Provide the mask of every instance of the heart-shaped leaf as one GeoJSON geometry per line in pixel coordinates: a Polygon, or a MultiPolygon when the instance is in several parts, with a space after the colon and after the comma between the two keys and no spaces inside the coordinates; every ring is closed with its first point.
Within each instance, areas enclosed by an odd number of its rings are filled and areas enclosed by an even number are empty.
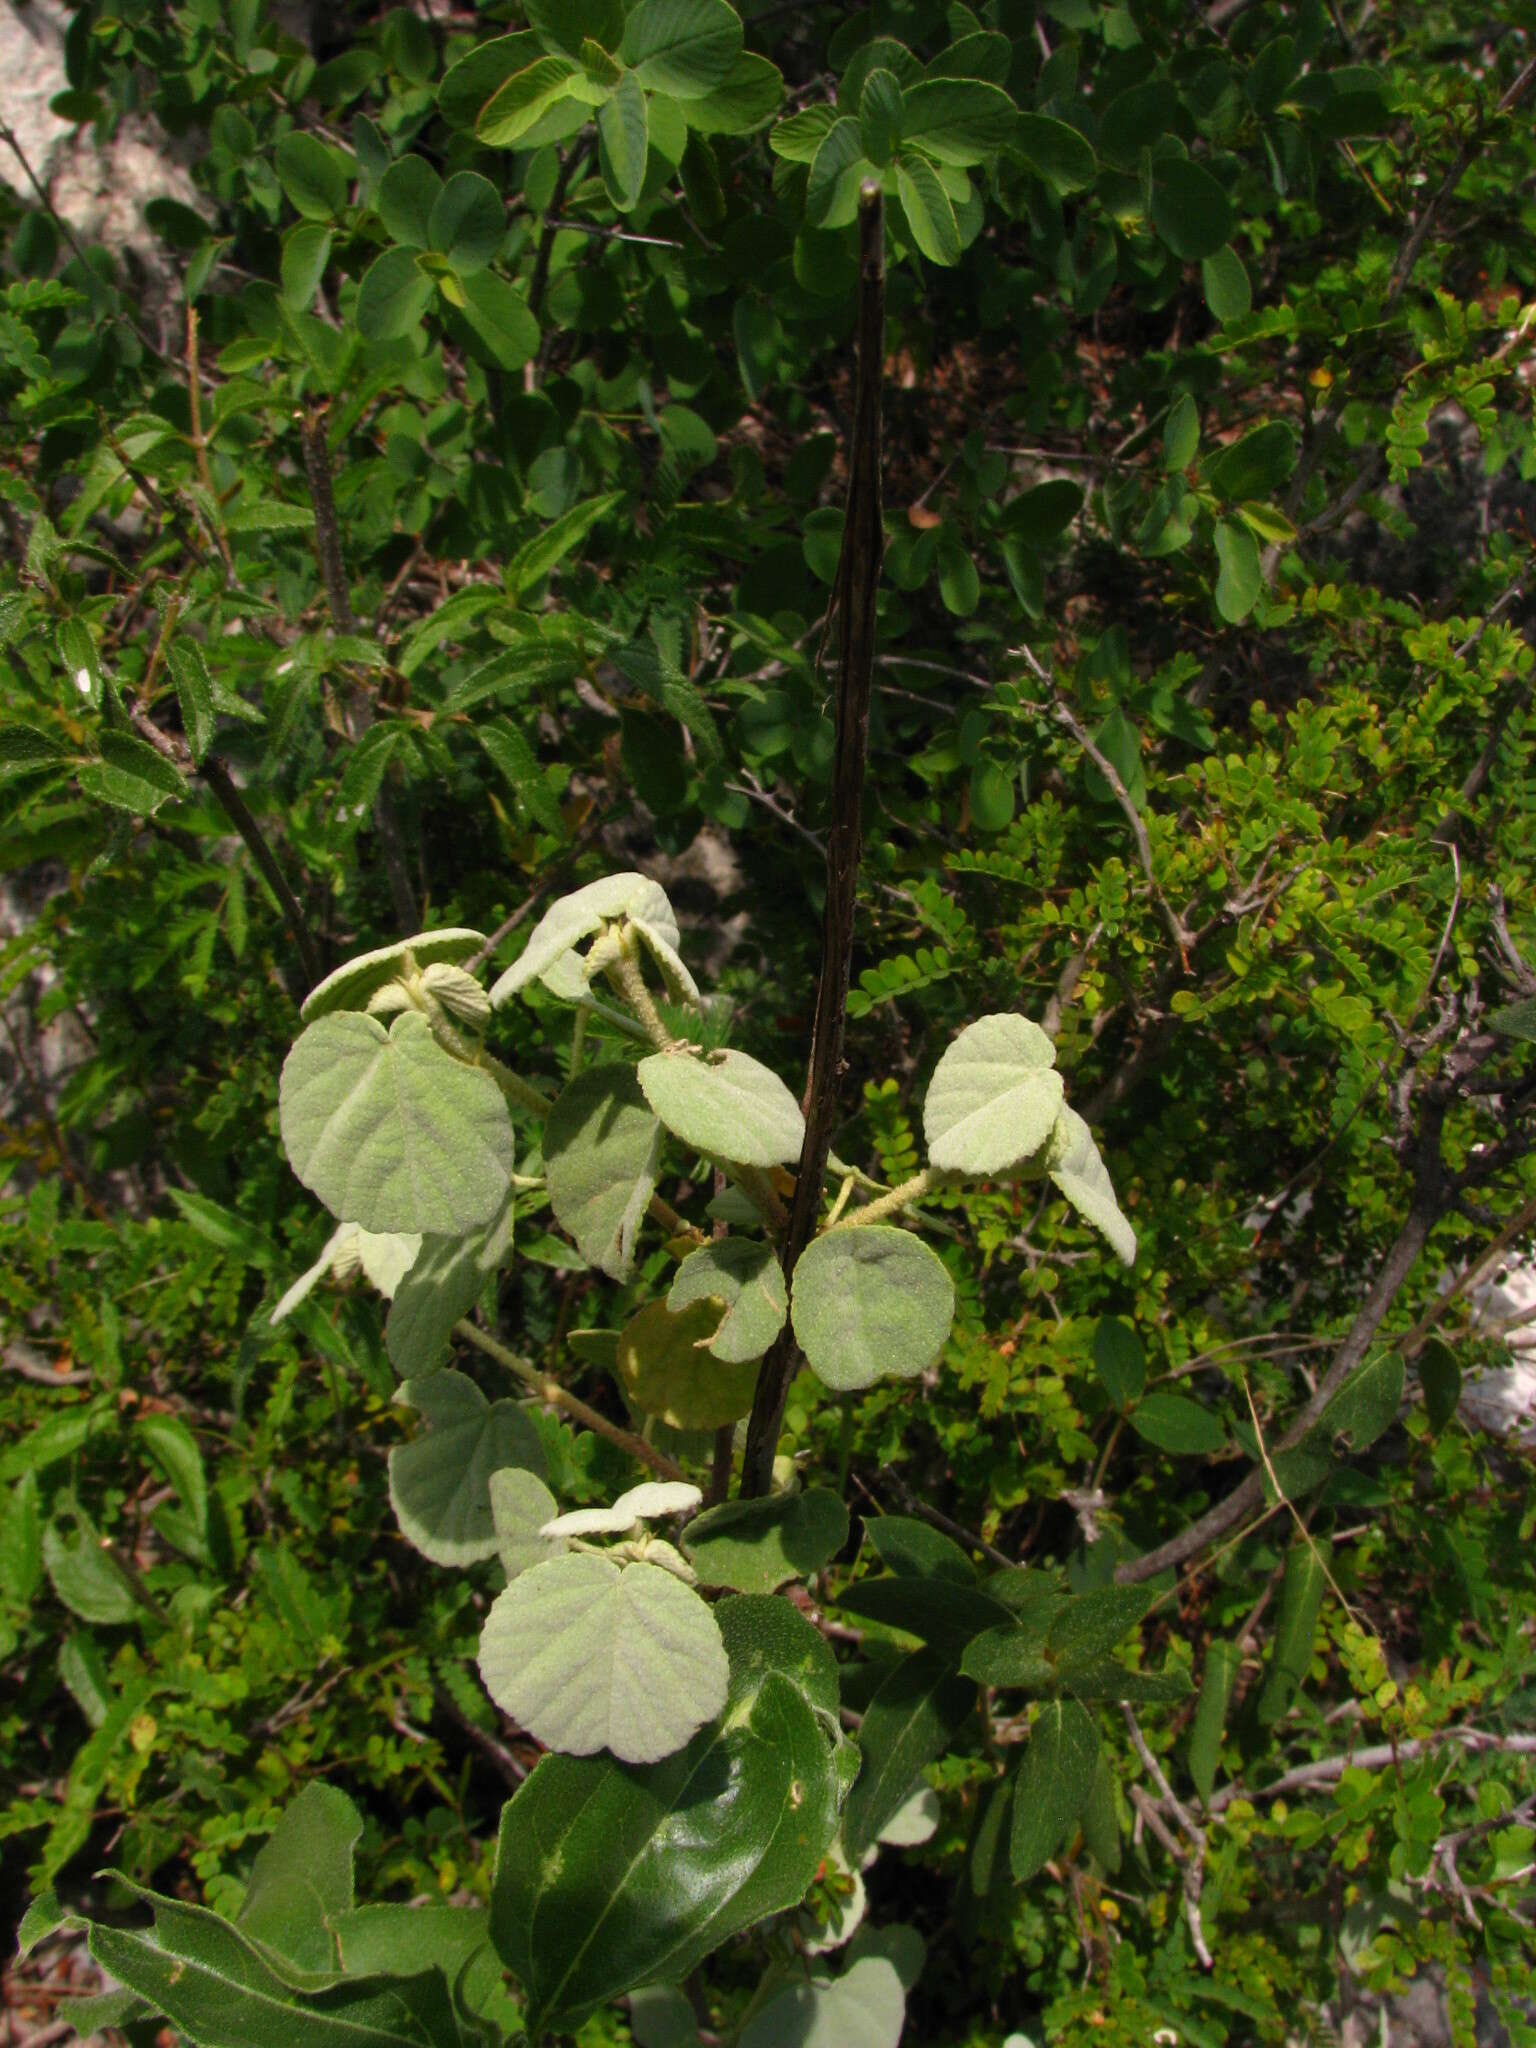
{"type": "Polygon", "coordinates": [[[1043,1031],[1024,1017],[1011,1013],[992,1013],[967,1026],[941,1056],[924,1101],[924,1130],[932,1163],[939,1169],[977,1175],[1001,1174],[1021,1164],[1042,1149],[1053,1132],[1063,1100],[1063,1082],[1054,1069],[1054,1046],[1043,1031]]]}
{"type": "Polygon", "coordinates": [[[717,1623],[709,1606],[669,1570],[639,1562],[622,1568],[606,1556],[573,1551],[521,1573],[493,1603],[482,1632],[478,1664],[487,1689],[498,1705],[544,1745],[580,1757],[605,1748],[626,1763],[652,1763],[673,1753],[725,1705],[729,1666],[717,1623]]]}
{"type": "Polygon", "coordinates": [[[813,1371],[827,1385],[841,1391],[865,1388],[884,1378],[910,1379],[936,1363],[947,1340],[954,1312],[954,1289],[947,1270],[934,1252],[913,1234],[888,1225],[874,1224],[833,1231],[813,1242],[802,1256],[792,1277],[791,1312],[795,1334],[813,1371]]]}
{"type": "Polygon", "coordinates": [[[287,1057],[280,1083],[280,1126],[287,1155],[297,1176],[340,1220],[354,1221],[370,1231],[465,1235],[492,1217],[507,1193],[513,1166],[513,1132],[505,1101],[491,1075],[451,1056],[438,1045],[424,1016],[414,1010],[399,1015],[388,1032],[376,1018],[352,1010],[323,1015],[307,1027],[287,1057]]]}
{"type": "Polygon", "coordinates": [[[512,1465],[538,1474],[545,1466],[539,1436],[525,1409],[508,1399],[489,1403],[471,1379],[446,1369],[419,1381],[407,1381],[396,1391],[396,1401],[416,1409],[428,1426],[409,1443],[397,1446],[389,1455],[389,1494],[402,1530],[414,1547],[437,1564],[464,1565],[495,1556],[498,1542],[489,1489],[492,1475],[512,1465]]]}
{"type": "Polygon", "coordinates": [[[849,1513],[839,1496],[827,1488],[814,1488],[792,1494],[723,1503],[693,1518],[683,1535],[683,1547],[703,1585],[728,1587],[744,1593],[770,1594],[792,1579],[808,1577],[829,1561],[846,1543],[849,1513]]]}

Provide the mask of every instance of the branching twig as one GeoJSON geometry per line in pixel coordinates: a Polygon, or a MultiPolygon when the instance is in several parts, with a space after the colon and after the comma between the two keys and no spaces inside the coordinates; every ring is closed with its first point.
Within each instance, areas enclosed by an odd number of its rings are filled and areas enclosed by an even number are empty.
{"type": "MultiPolygon", "coordinates": [[[[861,263],[857,389],[845,526],[836,589],[841,637],[822,957],[806,1096],[806,1129],[784,1247],[783,1270],[790,1275],[815,1230],[837,1105],[861,852],[861,816],[875,650],[876,598],[883,546],[881,470],[881,382],[884,348],[884,216],[881,189],[870,182],[861,189],[859,208],[861,263]]],[[[787,1392],[800,1358],[791,1329],[786,1328],[763,1362],[749,1423],[740,1492],[748,1498],[768,1492],[787,1392]]]]}

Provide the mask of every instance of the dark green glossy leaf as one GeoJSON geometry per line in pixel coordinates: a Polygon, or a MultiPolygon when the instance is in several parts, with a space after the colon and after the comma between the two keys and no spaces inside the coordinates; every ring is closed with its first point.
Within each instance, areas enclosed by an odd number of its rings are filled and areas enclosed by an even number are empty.
{"type": "Polygon", "coordinates": [[[1225,1429],[1219,1417],[1188,1397],[1159,1390],[1145,1396],[1129,1414],[1130,1425],[1144,1440],[1177,1455],[1210,1454],[1220,1449],[1225,1441],[1225,1429]]]}
{"type": "Polygon", "coordinates": [[[828,1738],[798,1681],[784,1672],[782,1654],[766,1655],[750,1602],[732,1600],[716,1609],[732,1664],[730,1695],[722,1721],[699,1732],[685,1749],[655,1766],[625,1766],[606,1760],[548,1756],[503,1811],[492,1905],[492,1940],[527,1994],[529,2031],[575,2025],[596,2006],[636,1984],[680,1977],[731,1934],[799,1901],[815,1874],[836,1823],[836,1790],[828,1738]]]}
{"type": "Polygon", "coordinates": [[[976,1686],[956,1674],[949,1660],[925,1648],[903,1659],[883,1680],[865,1712],[858,1736],[863,1762],[844,1811],[843,1839],[846,1852],[854,1867],[904,1801],[918,1773],[945,1749],[974,1707],[976,1686]]]}
{"type": "Polygon", "coordinates": [[[1242,1661],[1241,1647],[1234,1641],[1219,1639],[1212,1641],[1207,1650],[1204,1677],[1190,1737],[1189,1764],[1191,1777],[1203,1800],[1209,1801],[1218,1769],[1227,1710],[1242,1661]]]}
{"type": "Polygon", "coordinates": [[[1139,1338],[1129,1324],[1119,1318],[1101,1316],[1095,1330],[1093,1353],[1098,1378],[1116,1407],[1122,1409],[1140,1399],[1145,1387],[1146,1369],[1145,1354],[1139,1338]]]}
{"type": "Polygon", "coordinates": [[[1286,1556],[1270,1671],[1256,1705],[1259,1722],[1270,1725],[1283,1719],[1310,1666],[1317,1619],[1327,1587],[1327,1572],[1318,1539],[1298,1530],[1286,1556]]]}
{"type": "Polygon", "coordinates": [[[686,1526],[683,1547],[704,1586],[726,1586],[745,1593],[769,1594],[793,1578],[806,1578],[826,1564],[846,1543],[849,1513],[839,1496],[824,1487],[760,1500],[727,1502],[703,1512],[686,1526]]]}
{"type": "Polygon", "coordinates": [[[1432,1431],[1438,1435],[1455,1414],[1460,1400],[1462,1378],[1459,1364],[1452,1349],[1442,1337],[1430,1336],[1416,1360],[1426,1418],[1432,1431]]]}
{"type": "Polygon", "coordinates": [[[600,166],[609,198],[620,212],[630,211],[638,201],[645,176],[649,143],[646,95],[635,72],[625,72],[613,94],[597,109],[600,166]]]}
{"type": "Polygon", "coordinates": [[[413,332],[436,295],[433,280],[422,271],[412,249],[399,247],[387,250],[376,259],[363,278],[357,299],[356,316],[359,332],[369,341],[393,341],[413,332]]]}
{"type": "Polygon", "coordinates": [[[1231,203],[1222,185],[1201,165],[1186,158],[1166,159],[1155,167],[1152,197],[1152,221],[1163,241],[1180,260],[1198,260],[1215,255],[1229,240],[1233,219],[1231,203]]]}
{"type": "Polygon", "coordinates": [[[1071,1699],[1050,1701],[1042,1708],[1034,1724],[1014,1782],[1010,1860],[1015,1880],[1022,1883],[1033,1877],[1067,1839],[1082,1813],[1092,1792],[1099,1747],[1097,1729],[1083,1707],[1071,1699]]]}

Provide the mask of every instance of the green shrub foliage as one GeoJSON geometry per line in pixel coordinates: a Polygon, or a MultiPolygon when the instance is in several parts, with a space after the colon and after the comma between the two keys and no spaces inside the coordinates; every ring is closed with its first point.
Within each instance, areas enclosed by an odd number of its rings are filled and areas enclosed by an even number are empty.
{"type": "Polygon", "coordinates": [[[1468,2043],[1478,2002],[1528,2045],[1536,1823],[1530,1435],[1494,1433],[1475,1383],[1520,1337],[1484,1294],[1533,1244],[1536,969],[1531,526],[1536,52],[1521,8],[1319,0],[893,0],[796,8],[725,0],[532,0],[302,11],[251,0],[70,0],[58,115],[84,150],[147,133],[184,165],[190,198],[145,200],[137,255],[61,218],[22,136],[0,126],[1,908],[0,1837],[26,1992],[85,1947],[114,1987],[67,2018],[134,2043],[668,2044],[1128,2048],[1334,2040],[1348,2008],[1423,1980],[1468,2043]],[[847,493],[861,190],[878,186],[886,219],[884,550],[840,1115],[809,1248],[783,1257],[805,1127],[839,689],[831,604],[847,493]],[[765,1358],[794,1367],[769,1491],[740,1483],[765,1358]]]}

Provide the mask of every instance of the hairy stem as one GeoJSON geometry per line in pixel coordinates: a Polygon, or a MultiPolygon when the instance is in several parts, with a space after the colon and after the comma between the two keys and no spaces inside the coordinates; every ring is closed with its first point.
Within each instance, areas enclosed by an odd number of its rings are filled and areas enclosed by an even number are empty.
{"type": "MultiPolygon", "coordinates": [[[[783,1249],[783,1271],[791,1276],[815,1229],[837,1108],[861,851],[861,818],[875,652],[876,602],[883,547],[881,464],[881,381],[884,347],[884,222],[881,189],[867,182],[858,200],[861,266],[858,324],[858,376],[844,533],[835,590],[840,635],[831,819],[827,837],[827,879],[822,956],[805,1102],[806,1130],[783,1249]]],[[[750,1418],[740,1491],[745,1498],[768,1493],[788,1391],[801,1357],[788,1325],[763,1362],[750,1418]]]]}
{"type": "Polygon", "coordinates": [[[897,1214],[948,1182],[949,1176],[939,1169],[930,1166],[877,1198],[829,1224],[828,1229],[844,1230],[883,1221],[888,1217],[897,1214]]]}

